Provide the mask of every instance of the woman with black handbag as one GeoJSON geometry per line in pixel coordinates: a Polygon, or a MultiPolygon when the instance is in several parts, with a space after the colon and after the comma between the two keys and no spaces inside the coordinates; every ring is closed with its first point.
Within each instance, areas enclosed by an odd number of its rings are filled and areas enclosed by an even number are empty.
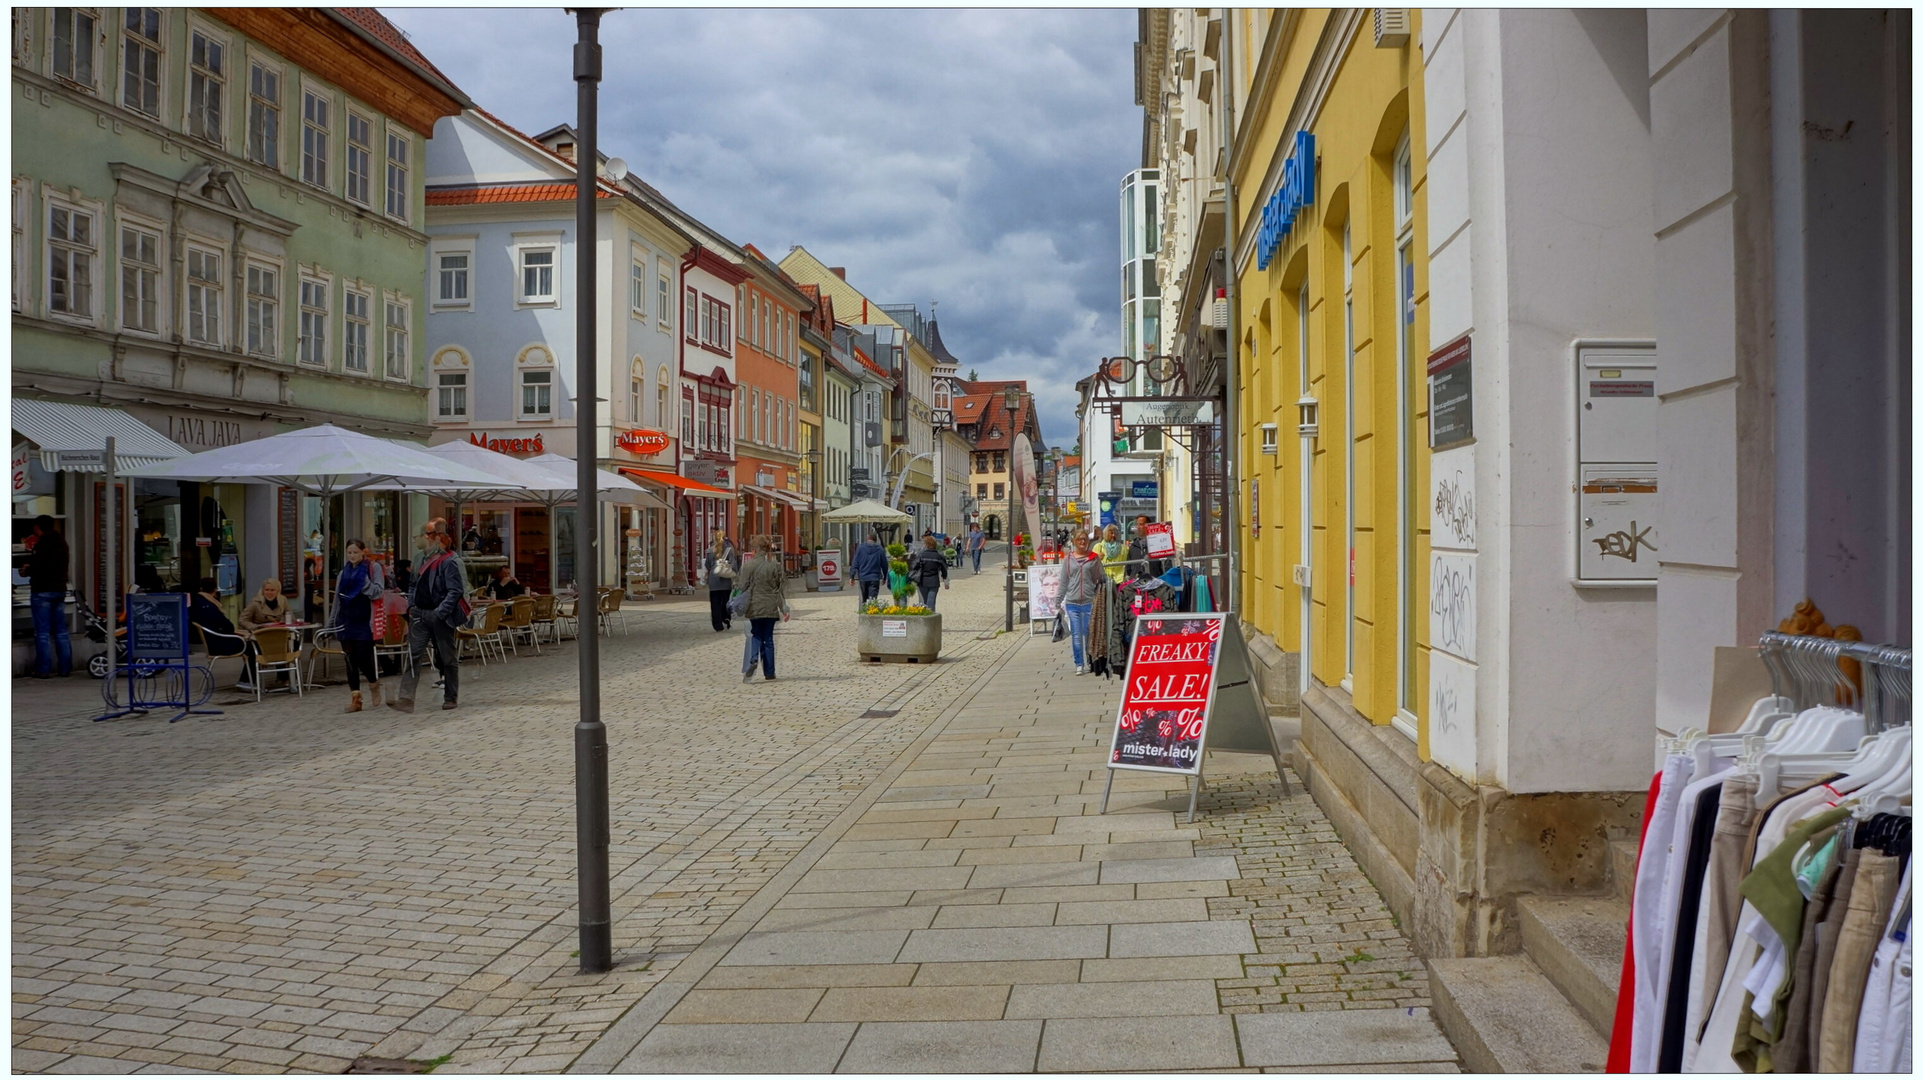
{"type": "Polygon", "coordinates": [[[741,564],[740,555],[724,534],[718,532],[704,558],[703,569],[710,597],[711,624],[715,632],[723,632],[732,626],[732,615],[728,602],[741,564]]]}

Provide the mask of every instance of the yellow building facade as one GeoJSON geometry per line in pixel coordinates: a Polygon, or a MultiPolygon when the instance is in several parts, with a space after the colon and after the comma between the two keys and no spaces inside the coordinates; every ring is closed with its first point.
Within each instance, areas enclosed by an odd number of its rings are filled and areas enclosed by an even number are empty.
{"type": "Polygon", "coordinates": [[[1403,733],[1425,761],[1428,601],[1427,420],[1424,365],[1428,333],[1421,63],[1415,26],[1399,39],[1380,40],[1367,8],[1275,11],[1230,10],[1229,43],[1237,131],[1229,164],[1235,195],[1233,267],[1237,285],[1239,484],[1242,549],[1241,610],[1250,627],[1273,640],[1302,696],[1305,749],[1313,750],[1315,714],[1347,713],[1403,733]]]}

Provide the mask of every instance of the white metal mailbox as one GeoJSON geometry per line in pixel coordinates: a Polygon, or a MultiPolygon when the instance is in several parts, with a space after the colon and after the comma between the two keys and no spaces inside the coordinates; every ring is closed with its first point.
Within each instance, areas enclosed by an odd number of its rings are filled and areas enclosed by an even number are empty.
{"type": "Polygon", "coordinates": [[[1575,352],[1577,415],[1576,575],[1578,584],[1654,584],[1661,542],[1659,523],[1661,504],[1657,481],[1657,351],[1652,343],[1578,343],[1575,352]]]}

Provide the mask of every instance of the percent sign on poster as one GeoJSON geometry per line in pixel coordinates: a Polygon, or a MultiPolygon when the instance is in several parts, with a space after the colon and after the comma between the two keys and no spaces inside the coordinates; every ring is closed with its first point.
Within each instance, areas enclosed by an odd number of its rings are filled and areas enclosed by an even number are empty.
{"type": "Polygon", "coordinates": [[[1110,767],[1198,774],[1214,690],[1223,623],[1220,615],[1146,616],[1138,618],[1110,755],[1110,767]]]}

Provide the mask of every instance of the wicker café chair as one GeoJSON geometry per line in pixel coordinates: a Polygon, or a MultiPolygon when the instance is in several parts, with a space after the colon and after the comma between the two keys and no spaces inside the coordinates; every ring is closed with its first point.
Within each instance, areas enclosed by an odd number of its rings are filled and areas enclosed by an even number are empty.
{"type": "Polygon", "coordinates": [[[506,658],[505,646],[501,628],[504,605],[490,604],[476,611],[468,626],[456,630],[457,644],[462,647],[472,641],[484,666],[487,662],[488,648],[491,643],[504,663],[506,658]]]}
{"type": "Polygon", "coordinates": [[[299,635],[293,628],[268,626],[254,632],[254,641],[259,650],[256,662],[255,692],[257,703],[261,698],[267,674],[284,673],[289,676],[293,690],[297,695],[304,696],[299,635]]]}
{"type": "Polygon", "coordinates": [[[551,595],[538,595],[533,598],[533,611],[531,619],[537,642],[544,631],[552,642],[559,643],[559,603],[557,598],[551,595]]]}
{"type": "Polygon", "coordinates": [[[524,636],[529,644],[540,654],[538,639],[533,622],[536,605],[534,598],[524,595],[507,602],[506,607],[507,611],[501,622],[501,630],[508,643],[518,656],[517,639],[524,636]]]}

